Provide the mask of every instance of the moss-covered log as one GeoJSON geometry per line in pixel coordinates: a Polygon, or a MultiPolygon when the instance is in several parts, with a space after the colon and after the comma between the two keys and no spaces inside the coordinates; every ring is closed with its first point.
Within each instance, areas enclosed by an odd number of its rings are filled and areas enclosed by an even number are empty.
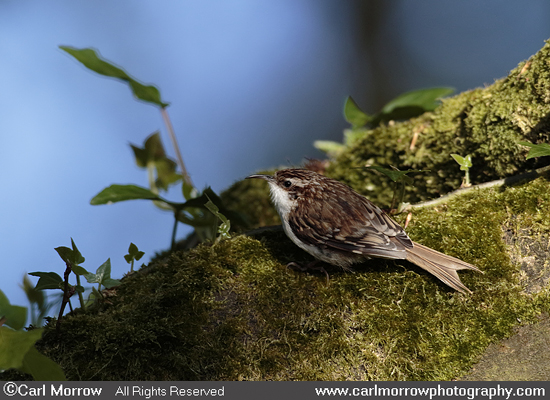
{"type": "MultiPolygon", "coordinates": [[[[491,343],[510,334],[518,322],[529,323],[550,309],[548,242],[550,235],[550,181],[543,177],[514,187],[475,190],[432,208],[415,209],[407,232],[416,241],[477,265],[484,273],[460,272],[462,281],[475,293],[462,296],[406,261],[371,260],[356,267],[355,274],[329,268],[330,279],[327,284],[324,275],[300,274],[284,267],[290,261],[311,260],[278,230],[266,230],[253,236],[240,235],[214,245],[205,245],[159,258],[145,268],[125,278],[110,297],[85,310],[77,310],[64,318],[59,332],[50,323],[38,349],[61,364],[69,380],[132,380],[259,379],[342,380],[346,379],[411,380],[451,379],[463,375],[491,343]]],[[[351,168],[370,163],[431,170],[431,175],[416,181],[416,186],[409,191],[410,200],[430,198],[459,187],[463,174],[449,155],[455,153],[473,155],[472,180],[476,183],[510,175],[535,166],[524,161],[525,152],[517,145],[517,141],[548,142],[550,106],[550,44],[495,84],[447,99],[437,110],[409,121],[384,125],[370,131],[357,132],[342,154],[331,163],[326,173],[346,182],[382,205],[389,201],[389,183],[377,175],[351,168]],[[411,147],[413,135],[419,136],[411,147]]],[[[223,195],[231,207],[248,215],[254,226],[273,223],[278,220],[269,204],[267,187],[261,181],[236,184],[223,195]]]]}
{"type": "MultiPolygon", "coordinates": [[[[417,175],[413,185],[407,185],[404,201],[412,203],[438,197],[460,187],[465,174],[450,154],[471,155],[474,162],[469,174],[474,185],[519,174],[529,170],[550,164],[549,157],[526,161],[527,149],[519,145],[520,140],[535,143],[550,143],[550,40],[542,49],[528,60],[520,63],[508,76],[487,87],[471,90],[443,100],[441,106],[416,118],[401,122],[390,122],[373,129],[356,129],[345,132],[346,140],[345,147],[336,158],[327,163],[325,174],[346,183],[380,206],[386,207],[390,205],[394,187],[389,178],[373,171],[367,171],[357,168],[367,165],[393,166],[402,170],[411,169],[429,171],[417,175]]],[[[222,195],[231,207],[249,216],[252,228],[278,222],[278,218],[268,199],[268,191],[262,191],[262,182],[241,181],[236,183],[222,195]]]]}
{"type": "MultiPolygon", "coordinates": [[[[384,124],[372,130],[363,129],[348,133],[351,139],[343,152],[329,166],[326,174],[349,184],[378,204],[387,205],[391,199],[392,186],[386,177],[354,168],[370,164],[397,167],[402,170],[409,169],[430,170],[426,174],[418,175],[414,186],[408,187],[408,201],[415,202],[439,196],[459,187],[463,178],[463,173],[449,154],[472,155],[473,164],[470,174],[474,184],[514,175],[538,166],[535,161],[525,162],[526,151],[518,145],[519,141],[526,140],[535,143],[550,143],[550,45],[548,41],[542,49],[528,60],[519,64],[507,77],[498,80],[489,86],[468,91],[447,99],[434,111],[404,122],[384,124]]],[[[541,159],[546,165],[549,161],[541,159]]]]}
{"type": "Polygon", "coordinates": [[[85,311],[79,310],[65,317],[58,333],[52,323],[39,346],[41,351],[60,363],[69,379],[84,380],[287,380],[402,379],[415,380],[450,379],[463,375],[491,342],[509,335],[518,322],[536,321],[538,314],[550,311],[548,283],[550,276],[545,252],[527,259],[520,256],[536,245],[543,249],[547,246],[550,229],[550,182],[542,177],[535,181],[517,187],[473,191],[434,209],[415,210],[408,230],[413,239],[475,264],[485,273],[461,272],[461,279],[474,291],[473,295],[463,295],[453,291],[430,275],[404,261],[372,260],[356,267],[355,273],[345,273],[333,267],[328,284],[323,274],[312,275],[295,272],[284,267],[288,261],[311,259],[288,240],[281,231],[265,231],[254,237],[241,235],[214,245],[202,245],[189,251],[174,253],[125,278],[112,297],[85,311]],[[524,236],[528,229],[529,243],[510,239],[524,236]]]}

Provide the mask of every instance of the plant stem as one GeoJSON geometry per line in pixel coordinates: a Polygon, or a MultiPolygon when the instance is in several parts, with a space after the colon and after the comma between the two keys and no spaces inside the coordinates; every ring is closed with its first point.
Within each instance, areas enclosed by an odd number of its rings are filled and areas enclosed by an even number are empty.
{"type": "Polygon", "coordinates": [[[176,240],[176,236],[178,221],[178,215],[180,211],[178,210],[176,210],[174,216],[174,223],[172,232],[171,245],[171,249],[172,251],[175,250],[176,240]]]}
{"type": "Polygon", "coordinates": [[[394,183],[394,191],[390,208],[390,214],[395,214],[397,213],[400,206],[403,201],[405,187],[405,183],[404,180],[399,180],[394,183]]]}
{"type": "Polygon", "coordinates": [[[163,119],[172,142],[172,144],[176,153],[177,160],[182,174],[182,179],[188,184],[194,187],[189,175],[186,169],[179,147],[171,121],[165,107],[161,108],[161,114],[163,119]]]}
{"type": "MultiPolygon", "coordinates": [[[[77,291],[81,307],[82,308],[84,308],[84,301],[83,294],[79,291],[77,291]]],[[[80,277],[81,276],[74,274],[76,275],[77,285],[80,286],[81,286],[80,277]]]]}
{"type": "Polygon", "coordinates": [[[511,186],[520,183],[533,180],[541,176],[548,175],[550,172],[550,165],[532,171],[498,180],[483,183],[465,188],[461,188],[436,199],[431,200],[404,207],[400,212],[407,212],[413,209],[435,206],[439,204],[444,203],[453,198],[473,190],[504,186],[511,186]]]}
{"type": "Polygon", "coordinates": [[[71,270],[71,264],[68,262],[66,262],[66,269],[64,273],[64,284],[62,302],[59,313],[56,325],[56,330],[59,331],[62,317],[63,315],[64,310],[69,300],[70,295],[69,294],[69,285],[68,281],[71,270]]]}
{"type": "Polygon", "coordinates": [[[153,164],[152,162],[147,164],[148,179],[150,190],[154,193],[158,195],[159,193],[158,188],[156,187],[154,175],[154,162],[153,164]]]}
{"type": "Polygon", "coordinates": [[[465,171],[464,187],[469,187],[471,186],[469,173],[469,169],[468,167],[465,171]]]}

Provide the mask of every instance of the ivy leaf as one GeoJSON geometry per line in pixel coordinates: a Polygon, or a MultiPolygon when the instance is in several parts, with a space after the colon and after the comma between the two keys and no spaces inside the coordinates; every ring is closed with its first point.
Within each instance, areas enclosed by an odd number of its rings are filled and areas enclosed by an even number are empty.
{"type": "Polygon", "coordinates": [[[229,233],[230,229],[230,222],[223,214],[219,212],[219,208],[213,203],[207,195],[205,196],[209,199],[207,203],[205,203],[205,207],[213,214],[222,222],[218,228],[218,233],[220,234],[220,238],[231,238],[229,233]]]}
{"type": "Polygon", "coordinates": [[[444,87],[436,87],[416,90],[404,93],[393,99],[384,106],[380,112],[374,115],[369,115],[362,111],[352,97],[347,97],[344,108],[344,114],[346,121],[352,124],[352,131],[367,125],[373,127],[377,126],[383,121],[408,119],[422,114],[427,111],[432,111],[440,104],[439,100],[443,97],[447,96],[454,92],[454,88],[444,87]]]}
{"type": "Polygon", "coordinates": [[[528,142],[519,142],[519,144],[525,146],[530,147],[529,153],[527,154],[526,159],[528,159],[536,157],[546,156],[550,156],[550,144],[544,143],[539,144],[535,144],[528,142]]]}
{"type": "Polygon", "coordinates": [[[80,252],[77,247],[73,239],[71,237],[71,241],[74,258],[74,263],[75,265],[83,263],[85,260],[85,259],[80,252]]]}
{"type": "Polygon", "coordinates": [[[198,192],[194,186],[185,181],[182,181],[182,193],[185,200],[189,200],[195,197],[197,197],[198,193],[198,192]]]}
{"type": "Polygon", "coordinates": [[[73,265],[71,268],[73,272],[77,275],[82,276],[88,274],[89,272],[84,268],[79,265],[73,265]]]}
{"type": "MultiPolygon", "coordinates": [[[[39,310],[43,310],[47,308],[46,298],[44,292],[35,289],[35,286],[28,277],[26,274],[23,278],[23,283],[20,287],[24,290],[25,294],[31,305],[36,304],[39,310]]],[[[34,326],[39,324],[33,322],[34,326]]]]}
{"type": "Polygon", "coordinates": [[[135,185],[125,185],[113,184],[103,190],[91,199],[90,204],[93,205],[99,205],[112,203],[129,200],[144,199],[165,201],[163,199],[149,189],[135,185]]]}
{"type": "Polygon", "coordinates": [[[88,283],[98,283],[100,287],[102,284],[106,288],[108,288],[119,285],[121,281],[110,278],[111,270],[111,264],[110,258],[105,262],[97,269],[95,274],[91,273],[84,275],[88,283]]]}
{"type": "Polygon", "coordinates": [[[85,259],[80,252],[77,247],[72,238],[71,239],[72,249],[64,246],[57,247],[55,249],[58,253],[65,263],[69,263],[72,266],[78,265],[84,262],[85,259]]]}
{"type": "Polygon", "coordinates": [[[11,305],[8,299],[0,289],[0,319],[4,317],[4,324],[7,325],[16,330],[22,329],[25,325],[27,318],[27,308],[19,306],[11,305]]]}
{"type": "Polygon", "coordinates": [[[32,272],[28,274],[32,276],[36,276],[40,278],[35,287],[36,290],[57,289],[64,290],[64,282],[62,278],[58,274],[54,272],[43,272],[37,271],[39,272],[32,272]]]}
{"type": "Polygon", "coordinates": [[[363,112],[351,96],[348,96],[345,103],[344,108],[344,116],[347,122],[351,124],[354,129],[362,127],[368,123],[372,121],[373,117],[363,112]]]}
{"type": "Polygon", "coordinates": [[[68,46],[59,46],[59,48],[72,56],[87,68],[99,74],[121,80],[129,84],[134,96],[139,99],[159,106],[163,109],[170,104],[162,101],[159,90],[155,86],[143,84],[132,77],[122,69],[116,66],[112,63],[100,57],[94,49],[90,48],[79,49],[68,46]]]}
{"type": "Polygon", "coordinates": [[[420,89],[401,94],[386,104],[379,113],[375,115],[371,122],[372,127],[383,121],[396,120],[403,120],[412,118],[420,115],[425,112],[434,110],[440,104],[439,100],[455,91],[453,88],[445,87],[437,87],[435,88],[420,89]]]}
{"type": "Polygon", "coordinates": [[[149,162],[161,159],[167,157],[160,137],[160,133],[157,131],[147,137],[144,143],[144,148],[138,148],[133,145],[131,145],[134,150],[137,149],[141,150],[141,157],[138,157],[139,154],[135,154],[138,166],[142,167],[146,167],[149,162]]]}
{"type": "Polygon", "coordinates": [[[131,243],[128,250],[128,254],[124,256],[125,260],[129,263],[131,263],[133,259],[134,260],[138,261],[146,253],[142,251],[139,251],[138,247],[133,243],[131,243]]]}
{"type": "Polygon", "coordinates": [[[32,375],[35,381],[67,381],[66,377],[60,366],[55,362],[41,353],[33,346],[31,346],[25,355],[23,359],[22,365],[19,369],[23,372],[32,375]]]}
{"type": "Polygon", "coordinates": [[[161,159],[154,161],[154,166],[156,170],[157,178],[155,182],[156,187],[163,190],[167,190],[169,186],[181,180],[182,176],[176,172],[177,166],[176,162],[166,157],[161,159]]]}
{"type": "Polygon", "coordinates": [[[220,213],[224,215],[229,219],[235,223],[240,226],[247,226],[247,221],[240,213],[232,211],[225,206],[221,198],[209,187],[207,187],[200,196],[191,199],[184,203],[183,202],[182,208],[194,207],[209,211],[205,205],[210,199],[218,208],[220,213]]]}
{"type": "Polygon", "coordinates": [[[138,166],[144,168],[154,168],[156,171],[157,180],[156,178],[155,186],[163,190],[167,190],[169,185],[181,180],[181,174],[176,173],[177,167],[177,163],[173,160],[167,157],[158,131],[152,134],[145,140],[143,149],[132,144],[130,145],[134,153],[135,159],[138,166]]]}
{"type": "Polygon", "coordinates": [[[93,298],[98,299],[98,300],[103,298],[103,295],[94,287],[92,287],[92,292],[90,293],[89,300],[91,300],[93,298]]]}
{"type": "Polygon", "coordinates": [[[195,208],[208,209],[204,206],[209,199],[213,199],[213,202],[219,206],[221,205],[221,200],[217,194],[208,186],[201,194],[200,196],[191,199],[185,202],[182,207],[185,208],[195,208]]]}
{"type": "Polygon", "coordinates": [[[439,99],[449,95],[454,92],[454,89],[449,87],[437,87],[433,88],[428,88],[416,90],[404,93],[398,96],[386,104],[381,111],[384,114],[390,114],[395,110],[402,107],[409,107],[414,106],[419,107],[426,111],[433,111],[439,104],[439,99]]]}
{"type": "Polygon", "coordinates": [[[460,170],[464,171],[468,171],[472,166],[471,154],[466,156],[467,157],[463,157],[457,154],[451,154],[451,155],[456,162],[460,165],[460,170]]]}
{"type": "Polygon", "coordinates": [[[12,368],[16,368],[18,369],[22,367],[24,358],[30,348],[34,346],[35,342],[42,337],[43,329],[35,329],[28,331],[16,331],[7,327],[1,326],[0,329],[0,370],[6,370],[12,368]]]}

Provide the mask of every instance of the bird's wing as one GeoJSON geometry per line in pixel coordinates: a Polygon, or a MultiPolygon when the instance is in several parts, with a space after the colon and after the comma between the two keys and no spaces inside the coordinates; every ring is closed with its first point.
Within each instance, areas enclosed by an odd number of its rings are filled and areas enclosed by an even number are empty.
{"type": "Polygon", "coordinates": [[[323,201],[312,201],[302,207],[298,206],[289,216],[289,226],[298,239],[308,244],[336,249],[342,251],[371,256],[398,259],[406,258],[405,249],[414,247],[412,242],[402,228],[379,208],[362,196],[354,193],[354,196],[339,196],[335,193],[324,194],[323,201]]]}

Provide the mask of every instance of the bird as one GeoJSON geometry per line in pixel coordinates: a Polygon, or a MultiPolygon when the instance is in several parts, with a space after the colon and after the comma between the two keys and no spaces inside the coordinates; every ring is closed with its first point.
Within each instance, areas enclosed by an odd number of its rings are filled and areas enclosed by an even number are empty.
{"type": "Polygon", "coordinates": [[[281,219],[284,231],[291,241],[316,259],[312,264],[320,261],[340,267],[345,270],[351,270],[351,265],[373,258],[380,258],[398,260],[406,260],[422,268],[436,277],[450,287],[461,293],[473,293],[460,281],[457,270],[467,269],[482,272],[475,266],[459,259],[442,253],[411,240],[403,228],[380,208],[347,185],[339,181],[306,169],[293,168],[280,170],[271,175],[259,174],[250,175],[245,179],[262,179],[268,182],[272,201],[281,219]]]}

